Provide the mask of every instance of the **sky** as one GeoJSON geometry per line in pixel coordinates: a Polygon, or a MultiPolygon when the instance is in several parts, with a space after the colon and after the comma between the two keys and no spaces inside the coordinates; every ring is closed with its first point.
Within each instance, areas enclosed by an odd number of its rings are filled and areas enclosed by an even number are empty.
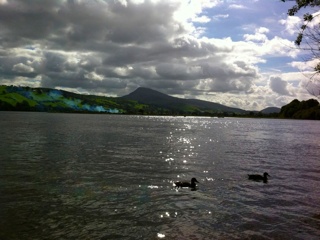
{"type": "Polygon", "coordinates": [[[116,97],[128,94],[139,87],[147,87],[176,97],[199,99],[248,110],[261,110],[267,107],[281,107],[295,99],[304,100],[315,98],[306,89],[315,61],[309,58],[305,52],[295,46],[294,42],[301,23],[299,16],[288,16],[286,11],[296,3],[292,1],[284,3],[279,0],[40,0],[0,0],[0,85],[10,85],[61,89],[82,94],[90,94],[116,97]]]}

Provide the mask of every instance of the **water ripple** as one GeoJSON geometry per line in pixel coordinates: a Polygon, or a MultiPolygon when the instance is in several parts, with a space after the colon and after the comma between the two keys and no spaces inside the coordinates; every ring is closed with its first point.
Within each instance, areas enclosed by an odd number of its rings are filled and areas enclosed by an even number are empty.
{"type": "Polygon", "coordinates": [[[0,180],[0,239],[200,239],[318,239],[320,232],[319,188],[320,176],[320,164],[318,160],[320,153],[319,122],[253,119],[230,119],[163,117],[64,114],[10,113],[0,112],[7,121],[0,121],[0,127],[3,139],[0,143],[1,157],[0,180]],[[185,179],[190,181],[191,177],[196,177],[199,181],[197,190],[175,189],[172,182],[185,179]],[[267,183],[249,181],[246,174],[257,173],[261,174],[267,170],[271,176],[267,183]]]}

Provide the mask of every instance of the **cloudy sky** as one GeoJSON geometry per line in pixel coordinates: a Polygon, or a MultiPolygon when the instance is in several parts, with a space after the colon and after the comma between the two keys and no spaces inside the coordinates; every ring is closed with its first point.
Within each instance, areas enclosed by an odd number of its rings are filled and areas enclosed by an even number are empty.
{"type": "Polygon", "coordinates": [[[293,43],[300,24],[298,17],[287,17],[287,10],[294,5],[293,1],[284,3],[279,0],[40,0],[0,0],[0,85],[14,85],[55,88],[81,93],[111,96],[124,96],[139,87],[148,87],[177,97],[202,99],[248,110],[259,110],[271,106],[281,107],[294,99],[305,100],[313,97],[305,89],[312,64],[293,43]]]}

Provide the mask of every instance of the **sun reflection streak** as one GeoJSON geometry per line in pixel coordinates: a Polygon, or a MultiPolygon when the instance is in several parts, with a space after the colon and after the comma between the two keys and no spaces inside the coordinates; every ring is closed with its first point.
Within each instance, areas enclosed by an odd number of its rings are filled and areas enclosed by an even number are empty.
{"type": "Polygon", "coordinates": [[[157,237],[160,238],[164,238],[165,236],[165,235],[161,233],[157,233],[157,237]]]}

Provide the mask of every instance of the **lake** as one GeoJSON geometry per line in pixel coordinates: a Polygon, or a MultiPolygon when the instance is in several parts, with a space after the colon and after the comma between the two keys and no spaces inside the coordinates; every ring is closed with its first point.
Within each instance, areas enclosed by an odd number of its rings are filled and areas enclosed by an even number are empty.
{"type": "Polygon", "coordinates": [[[320,239],[320,121],[192,117],[132,116],[122,115],[0,112],[0,240],[27,239],[211,239],[320,239]],[[175,189],[173,182],[179,180],[189,180],[195,176],[199,182],[195,192],[187,188],[175,189]],[[267,171],[271,177],[267,183],[248,180],[247,174],[261,174],[267,171]]]}

